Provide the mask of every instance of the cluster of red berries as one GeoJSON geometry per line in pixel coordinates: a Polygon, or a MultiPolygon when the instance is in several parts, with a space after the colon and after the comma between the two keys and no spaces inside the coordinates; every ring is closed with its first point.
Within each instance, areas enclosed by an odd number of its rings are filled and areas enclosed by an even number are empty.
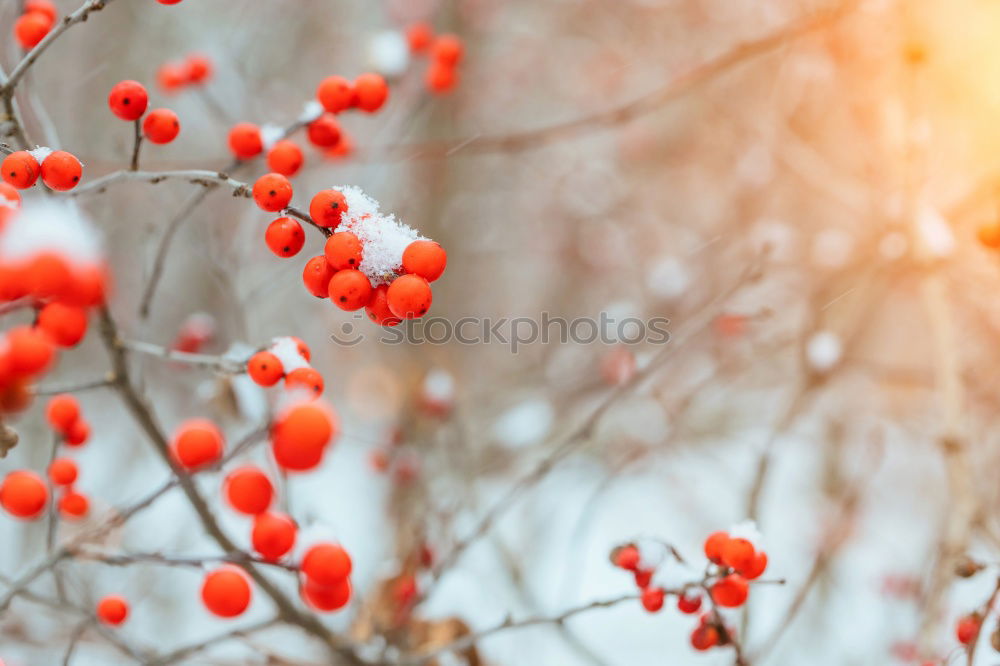
{"type": "Polygon", "coordinates": [[[430,63],[425,74],[425,84],[432,93],[446,93],[453,89],[458,81],[457,67],[464,55],[464,46],[460,38],[452,34],[435,35],[432,27],[422,21],[409,26],[406,31],[407,42],[412,53],[416,54],[429,53],[430,63]]]}
{"type": "Polygon", "coordinates": [[[176,93],[188,85],[201,85],[207,83],[211,78],[214,70],[212,61],[205,55],[198,53],[190,53],[180,62],[166,62],[159,67],[156,74],[156,82],[165,93],[172,94],[176,93]]]}
{"type": "Polygon", "coordinates": [[[312,356],[309,347],[300,339],[293,337],[283,337],[274,339],[268,348],[257,352],[247,361],[247,373],[254,382],[263,387],[273,386],[280,380],[284,379],[285,388],[290,390],[299,389],[307,391],[314,397],[323,393],[324,381],[322,375],[308,364],[312,356]]]}
{"type": "Polygon", "coordinates": [[[25,0],[23,8],[23,13],[14,24],[14,35],[18,42],[25,51],[32,49],[50,32],[58,17],[58,10],[50,0],[25,0]]]}
{"type": "MultiPolygon", "coordinates": [[[[119,118],[131,122],[138,121],[146,112],[148,105],[148,94],[144,86],[138,82],[124,79],[111,88],[108,100],[109,107],[113,114],[119,118]]],[[[167,144],[174,140],[180,132],[180,122],[176,113],[167,108],[157,108],[149,111],[142,123],[143,135],[151,142],[157,144],[167,144]]]]}
{"type": "Polygon", "coordinates": [[[5,157],[0,167],[4,181],[13,187],[20,190],[33,187],[40,176],[45,185],[56,191],[68,191],[76,187],[81,179],[83,166],[79,159],[69,152],[41,147],[30,151],[23,150],[13,152],[5,157]]]}

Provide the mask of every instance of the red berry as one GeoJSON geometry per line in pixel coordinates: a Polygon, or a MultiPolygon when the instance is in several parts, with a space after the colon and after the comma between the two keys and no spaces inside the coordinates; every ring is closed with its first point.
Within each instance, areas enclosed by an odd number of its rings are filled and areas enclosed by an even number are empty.
{"type": "Polygon", "coordinates": [[[382,284],[374,288],[370,301],[365,307],[366,313],[371,320],[376,324],[389,327],[398,325],[402,320],[395,316],[389,308],[387,296],[388,290],[388,285],[382,284]]]}
{"type": "Polygon", "coordinates": [[[326,448],[338,433],[339,427],[336,416],[327,407],[315,402],[296,405],[277,418],[271,434],[272,451],[278,465],[288,470],[303,471],[316,467],[321,461],[326,448]]]}
{"type": "Polygon", "coordinates": [[[307,126],[307,136],[310,142],[314,145],[321,148],[327,148],[335,146],[340,140],[341,133],[339,124],[331,113],[325,113],[307,126]]]}
{"type": "Polygon", "coordinates": [[[148,106],[148,93],[143,85],[133,80],[125,80],[118,83],[111,89],[108,100],[109,106],[113,114],[122,120],[133,121],[141,117],[145,112],[148,106]]]}
{"type": "Polygon", "coordinates": [[[74,520],[82,518],[87,515],[89,508],[89,501],[84,494],[68,489],[60,498],[58,502],[58,508],[62,517],[67,520],[74,520]]]}
{"type": "Polygon", "coordinates": [[[731,574],[715,582],[710,589],[711,596],[718,605],[729,608],[737,607],[743,604],[747,600],[749,590],[747,580],[738,574],[731,574]]]}
{"type": "Polygon", "coordinates": [[[46,418],[51,427],[57,432],[64,433],[68,431],[77,421],[80,417],[81,412],[79,404],[76,398],[69,394],[59,394],[51,398],[48,403],[46,409],[46,418]]]}
{"type": "Polygon", "coordinates": [[[433,92],[439,94],[443,94],[449,92],[456,86],[458,79],[458,75],[454,66],[438,61],[434,61],[428,68],[425,75],[425,82],[428,89],[433,92]]]}
{"type": "Polygon", "coordinates": [[[367,73],[359,76],[355,79],[353,87],[354,89],[356,106],[362,110],[370,113],[379,110],[387,100],[389,92],[388,87],[383,77],[374,73],[367,73]]]}
{"type": "Polygon", "coordinates": [[[161,65],[157,72],[156,78],[158,84],[164,92],[171,94],[175,93],[188,82],[188,75],[187,68],[182,65],[167,62],[161,65]]]}
{"type": "Polygon", "coordinates": [[[366,306],[370,302],[373,291],[368,277],[360,271],[355,269],[348,269],[336,272],[328,283],[329,295],[331,301],[339,308],[346,311],[354,311],[366,306]]]}
{"type": "Polygon", "coordinates": [[[5,157],[0,167],[4,181],[8,183],[17,189],[27,189],[34,185],[40,174],[41,168],[36,158],[26,151],[16,151],[5,157]]]}
{"type": "Polygon", "coordinates": [[[42,162],[40,171],[43,182],[52,189],[58,191],[67,191],[73,189],[80,181],[82,174],[82,164],[74,155],[65,151],[55,151],[48,155],[42,162]]]}
{"type": "Polygon", "coordinates": [[[174,458],[179,465],[188,470],[193,470],[215,462],[221,458],[224,446],[223,436],[215,424],[205,419],[191,419],[181,424],[175,432],[171,445],[174,458]]]}
{"type": "Polygon", "coordinates": [[[707,624],[702,624],[695,629],[692,633],[690,639],[691,644],[696,650],[703,651],[707,650],[719,644],[719,634],[716,628],[707,624]]]}
{"type": "Polygon", "coordinates": [[[272,512],[265,512],[256,516],[251,533],[251,540],[254,550],[267,560],[275,561],[291,551],[296,539],[297,528],[293,520],[288,515],[272,512]]]}
{"type": "Polygon", "coordinates": [[[749,580],[754,580],[764,573],[767,567],[768,561],[767,555],[763,552],[758,552],[752,562],[747,565],[746,567],[739,569],[739,573],[749,580]]]}
{"type": "Polygon", "coordinates": [[[361,241],[355,234],[349,231],[336,232],[327,239],[324,249],[324,255],[329,265],[335,270],[356,269],[361,264],[363,253],[363,247],[361,241]]]}
{"type": "Polygon", "coordinates": [[[348,207],[345,196],[337,190],[330,189],[318,192],[311,201],[309,210],[311,219],[319,226],[330,228],[336,228],[341,223],[342,215],[348,213],[348,207]]]}
{"type": "Polygon", "coordinates": [[[56,458],[50,464],[48,468],[48,475],[53,484],[63,486],[67,486],[73,484],[76,480],[78,476],[78,468],[76,464],[72,459],[66,458],[56,458]]]}
{"type": "Polygon", "coordinates": [[[297,254],[305,244],[305,236],[301,224],[292,218],[288,217],[282,217],[271,222],[265,233],[265,241],[270,250],[276,255],[283,258],[288,258],[297,254]]]}
{"type": "Polygon", "coordinates": [[[276,142],[271,148],[268,153],[267,158],[268,167],[274,172],[278,173],[290,178],[294,176],[301,168],[304,160],[302,151],[294,141],[288,139],[284,139],[276,142]]]}
{"type": "Polygon", "coordinates": [[[88,325],[86,310],[80,307],[64,304],[60,302],[51,302],[39,311],[36,324],[38,328],[48,334],[55,343],[63,347],[72,347],[78,344],[85,336],[88,325]]]}
{"type": "Polygon", "coordinates": [[[213,72],[212,63],[208,57],[202,54],[189,54],[186,59],[185,63],[187,75],[187,82],[194,84],[198,84],[203,83],[211,77],[213,72]]]}
{"type": "Polygon", "coordinates": [[[96,608],[96,613],[99,620],[104,623],[109,625],[116,626],[122,624],[127,618],[129,612],[129,608],[128,604],[124,598],[120,596],[106,596],[99,601],[96,608]]]}
{"type": "Polygon", "coordinates": [[[31,50],[48,34],[52,27],[53,21],[49,16],[42,12],[30,11],[21,15],[14,24],[14,35],[24,50],[31,50]]]}
{"type": "Polygon", "coordinates": [[[247,577],[242,570],[232,566],[225,566],[205,574],[201,592],[202,599],[208,610],[218,616],[228,618],[235,617],[243,613],[248,607],[251,601],[252,591],[247,577]]]}
{"type": "Polygon", "coordinates": [[[302,367],[294,370],[286,375],[285,380],[285,385],[286,389],[293,390],[298,388],[307,390],[314,396],[318,396],[322,394],[324,387],[324,381],[322,375],[314,369],[309,367],[302,367]]]}
{"type": "Polygon", "coordinates": [[[225,479],[224,488],[225,497],[229,503],[235,510],[248,515],[260,514],[268,509],[274,497],[274,489],[267,475],[256,466],[248,465],[236,469],[230,472],[225,479]]]}
{"type": "Polygon", "coordinates": [[[431,47],[431,57],[438,63],[453,67],[459,63],[464,54],[464,47],[460,38],[452,34],[446,34],[440,36],[436,39],[431,47]]]}
{"type": "Polygon", "coordinates": [[[0,503],[7,512],[16,517],[24,519],[31,519],[37,517],[43,510],[48,499],[48,491],[44,482],[37,474],[29,470],[17,470],[9,473],[0,486],[0,503]]]}
{"type": "Polygon", "coordinates": [[[328,586],[319,585],[308,580],[302,585],[301,596],[306,603],[315,610],[322,612],[332,612],[344,607],[350,600],[352,593],[351,585],[349,579],[344,579],[328,586]]]}
{"type": "Polygon", "coordinates": [[[650,570],[639,569],[634,572],[634,579],[637,587],[641,589],[647,588],[650,585],[654,571],[650,570]]]}
{"type": "Polygon", "coordinates": [[[55,5],[49,0],[26,0],[23,5],[23,13],[36,12],[40,12],[44,14],[54,23],[58,18],[58,11],[55,5]]]}
{"type": "Polygon", "coordinates": [[[350,575],[352,568],[352,561],[346,550],[338,544],[330,543],[319,543],[312,546],[305,552],[299,569],[307,579],[318,585],[326,586],[336,584],[346,579],[350,575]]]}
{"type": "Polygon", "coordinates": [[[171,110],[164,108],[158,108],[149,112],[143,122],[143,133],[150,142],[157,144],[167,144],[174,140],[180,132],[180,123],[177,114],[171,110]]]}
{"type": "Polygon", "coordinates": [[[394,315],[403,319],[419,318],[425,315],[431,306],[432,298],[431,288],[425,279],[417,275],[407,274],[397,278],[389,285],[387,293],[387,302],[390,310],[394,315]]]}
{"type": "Polygon", "coordinates": [[[291,340],[295,343],[298,352],[307,362],[311,361],[311,350],[305,342],[299,338],[293,336],[289,336],[291,340]]]}
{"type": "Polygon", "coordinates": [[[11,370],[16,374],[22,376],[32,376],[40,373],[47,369],[52,362],[55,352],[53,343],[47,334],[35,328],[24,326],[19,326],[11,329],[7,332],[8,352],[11,370]]]}
{"type": "Polygon", "coordinates": [[[704,546],[704,551],[707,558],[715,564],[722,564],[722,558],[723,550],[729,539],[728,534],[722,530],[711,534],[706,540],[704,546]]]}
{"type": "Polygon", "coordinates": [[[742,538],[730,538],[723,547],[722,552],[722,561],[725,565],[737,570],[748,568],[753,564],[756,556],[756,552],[753,545],[749,540],[742,538]]]}
{"type": "Polygon", "coordinates": [[[429,282],[437,280],[444,272],[447,262],[447,256],[445,251],[437,242],[428,240],[417,240],[409,244],[404,251],[402,258],[402,265],[405,272],[418,275],[429,282]]]}
{"type": "Polygon", "coordinates": [[[90,427],[88,423],[81,418],[74,422],[72,426],[64,434],[64,443],[71,447],[81,446],[89,440],[90,432],[90,427]]]}
{"type": "Polygon", "coordinates": [[[430,46],[433,39],[433,29],[427,22],[417,22],[409,26],[406,31],[407,40],[409,47],[412,52],[420,52],[425,50],[430,46]]]}
{"type": "Polygon", "coordinates": [[[310,259],[304,267],[303,276],[304,283],[308,291],[318,298],[327,298],[329,295],[329,283],[335,272],[323,256],[318,256],[310,259]]]}
{"type": "Polygon", "coordinates": [[[975,615],[970,615],[960,618],[956,626],[956,636],[959,643],[966,645],[970,645],[977,637],[980,631],[981,621],[979,617],[975,615]]]}
{"type": "Polygon", "coordinates": [[[247,367],[248,374],[254,382],[261,386],[272,386],[279,381],[284,374],[283,364],[275,354],[267,351],[260,351],[255,354],[248,360],[247,367]]]}
{"type": "Polygon", "coordinates": [[[677,607],[682,613],[691,614],[698,612],[702,604],[702,597],[698,595],[689,596],[685,593],[678,597],[677,607]]]}
{"type": "Polygon", "coordinates": [[[650,613],[654,613],[660,610],[664,606],[665,590],[659,587],[647,587],[642,591],[641,598],[641,602],[644,608],[650,613]]]}
{"type": "Polygon", "coordinates": [[[293,188],[286,177],[278,173],[268,173],[257,179],[253,186],[253,197],[258,207],[269,212],[277,212],[287,207],[293,197],[293,188]]]}
{"type": "Polygon", "coordinates": [[[231,151],[238,159],[250,159],[261,153],[263,149],[262,139],[259,127],[253,123],[245,122],[235,124],[229,133],[228,140],[231,151]]]}
{"type": "Polygon", "coordinates": [[[7,202],[0,200],[0,208],[14,209],[15,210],[21,207],[21,198],[16,188],[5,181],[0,181],[0,197],[7,202]]]}
{"type": "Polygon", "coordinates": [[[351,107],[354,99],[354,91],[350,82],[345,78],[338,76],[330,76],[322,80],[317,88],[316,97],[327,112],[334,113],[339,113],[351,107]]]}

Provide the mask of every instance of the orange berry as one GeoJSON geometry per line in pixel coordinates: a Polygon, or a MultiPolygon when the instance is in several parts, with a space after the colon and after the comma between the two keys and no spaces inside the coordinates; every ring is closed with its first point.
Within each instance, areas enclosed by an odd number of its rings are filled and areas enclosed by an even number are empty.
{"type": "Polygon", "coordinates": [[[49,399],[46,408],[46,418],[51,427],[56,431],[60,433],[68,432],[73,425],[79,420],[81,413],[80,407],[76,398],[69,394],[59,394],[49,399]]]}
{"type": "Polygon", "coordinates": [[[148,94],[144,86],[138,82],[131,80],[124,80],[114,85],[109,95],[108,104],[113,114],[122,120],[134,121],[144,114],[148,106],[148,94]]]}
{"type": "Polygon", "coordinates": [[[288,177],[293,177],[301,168],[304,160],[302,151],[294,141],[288,139],[284,139],[276,142],[269,151],[267,157],[268,166],[272,171],[288,177]]]}
{"type": "Polygon", "coordinates": [[[660,587],[647,587],[642,590],[641,597],[641,602],[645,610],[651,613],[655,613],[663,608],[665,597],[665,590],[660,587]]]}
{"type": "Polygon", "coordinates": [[[331,301],[339,308],[346,311],[354,311],[366,306],[370,302],[373,291],[368,277],[360,271],[355,269],[347,269],[336,272],[328,283],[329,295],[331,301]]]}
{"type": "Polygon", "coordinates": [[[64,443],[71,447],[81,446],[86,443],[89,438],[91,430],[89,424],[81,418],[75,421],[71,427],[64,433],[64,443]]]}
{"type": "Polygon", "coordinates": [[[75,269],[73,279],[61,297],[68,304],[84,306],[96,306],[105,302],[110,287],[108,272],[106,266],[91,266],[75,269]]]}
{"type": "Polygon", "coordinates": [[[388,307],[394,315],[403,319],[419,318],[425,315],[431,306],[432,298],[431,288],[425,279],[417,275],[408,274],[396,278],[389,286],[386,294],[388,307]]]}
{"type": "Polygon", "coordinates": [[[4,205],[4,201],[0,201],[0,208],[17,209],[21,207],[21,198],[16,188],[5,181],[0,181],[0,198],[4,199],[10,205],[4,205]]]}
{"type": "Polygon", "coordinates": [[[189,54],[185,62],[187,78],[188,83],[197,84],[203,83],[211,77],[213,72],[212,62],[208,57],[202,54],[189,54]]]}
{"type": "Polygon", "coordinates": [[[993,222],[982,226],[977,230],[977,237],[980,243],[984,246],[991,249],[1000,249],[1000,223],[993,222]]]}
{"type": "Polygon", "coordinates": [[[121,596],[113,595],[102,598],[98,603],[96,609],[96,613],[99,620],[104,623],[109,625],[116,626],[122,624],[127,618],[129,611],[129,607],[127,601],[121,596]]]}
{"type": "Polygon", "coordinates": [[[709,535],[704,544],[704,553],[709,560],[716,564],[721,564],[723,551],[726,544],[729,540],[728,534],[723,531],[718,531],[709,535]]]}
{"type": "Polygon", "coordinates": [[[224,440],[222,434],[214,423],[205,419],[191,419],[181,424],[175,431],[171,446],[174,458],[179,465],[188,470],[193,470],[215,462],[221,458],[224,446],[224,440]]]}
{"type": "Polygon", "coordinates": [[[25,277],[29,291],[38,298],[48,298],[60,296],[69,289],[73,278],[70,266],[62,256],[49,252],[45,252],[35,256],[26,267],[25,277]]]}
{"type": "Polygon", "coordinates": [[[335,233],[327,239],[324,249],[324,255],[327,261],[334,270],[340,270],[356,268],[361,264],[363,247],[359,238],[353,232],[345,231],[335,233]]]}
{"type": "Polygon", "coordinates": [[[767,555],[763,552],[759,552],[749,564],[739,570],[739,573],[749,580],[754,580],[763,574],[767,567],[768,561],[767,555]]]}
{"type": "Polygon", "coordinates": [[[718,631],[715,627],[709,624],[701,624],[691,633],[690,641],[695,650],[704,651],[718,645],[720,638],[718,631]]]}
{"type": "Polygon", "coordinates": [[[67,520],[75,520],[80,519],[86,516],[89,510],[89,501],[87,497],[79,492],[67,489],[58,501],[58,508],[62,517],[67,520]]]}
{"type": "Polygon", "coordinates": [[[957,623],[955,632],[958,642],[964,645],[969,645],[975,641],[979,634],[982,620],[978,615],[973,614],[962,617],[957,623]]]}
{"type": "Polygon", "coordinates": [[[737,570],[741,570],[750,567],[753,563],[756,556],[756,552],[753,545],[749,540],[742,538],[730,538],[723,547],[722,552],[722,561],[725,565],[737,570]]]}
{"type": "Polygon", "coordinates": [[[460,61],[464,54],[464,47],[460,38],[452,34],[445,34],[436,38],[431,48],[431,56],[435,62],[452,67],[456,66],[460,61]]]}
{"type": "Polygon", "coordinates": [[[355,94],[355,105],[362,110],[371,113],[380,109],[386,102],[389,92],[388,86],[382,76],[374,73],[365,73],[356,78],[353,86],[355,94]]]}
{"type": "Polygon", "coordinates": [[[57,191],[67,191],[75,188],[80,181],[82,174],[82,164],[74,155],[65,151],[54,151],[45,158],[42,162],[40,170],[42,180],[50,188],[57,191]]]}
{"type": "Polygon", "coordinates": [[[31,519],[37,517],[43,510],[48,499],[48,491],[44,482],[37,474],[29,470],[17,470],[9,473],[0,486],[0,503],[7,512],[16,517],[24,519],[31,519]]]}
{"type": "Polygon", "coordinates": [[[412,52],[420,52],[425,50],[430,46],[433,39],[433,29],[427,22],[417,22],[409,26],[406,30],[406,36],[409,47],[412,52]]]}
{"type": "Polygon", "coordinates": [[[295,343],[297,350],[302,357],[308,362],[311,361],[311,351],[307,344],[302,340],[294,336],[289,336],[291,340],[295,343]]]}
{"type": "Polygon", "coordinates": [[[28,326],[19,326],[9,330],[7,334],[8,347],[11,363],[11,368],[14,373],[22,376],[39,374],[48,368],[54,359],[55,352],[53,343],[46,333],[28,326]]]}
{"type": "Polygon", "coordinates": [[[1,390],[0,388],[0,412],[12,413],[21,411],[25,409],[32,403],[33,395],[29,381],[23,379],[15,379],[1,390]]]}
{"type": "Polygon", "coordinates": [[[317,88],[316,97],[327,112],[334,113],[339,113],[351,107],[353,103],[354,91],[349,80],[339,76],[331,76],[322,80],[317,88]]]}
{"type": "Polygon", "coordinates": [[[438,61],[434,61],[428,68],[425,75],[425,82],[428,89],[435,93],[441,94],[449,92],[456,86],[458,79],[458,75],[455,66],[438,61]]]}
{"type": "Polygon", "coordinates": [[[737,607],[743,604],[747,600],[749,589],[747,581],[740,574],[731,574],[720,579],[713,584],[710,591],[713,600],[720,606],[730,608],[737,607]]]}
{"type": "Polygon", "coordinates": [[[274,497],[274,489],[272,483],[264,472],[256,466],[248,465],[233,470],[227,476],[224,483],[224,494],[230,505],[237,511],[250,515],[260,514],[268,509],[274,497]]]}
{"type": "Polygon", "coordinates": [[[309,367],[298,368],[287,374],[285,378],[285,388],[291,390],[298,388],[303,388],[309,390],[313,396],[318,396],[322,394],[324,387],[324,381],[322,375],[314,369],[309,367]]]}
{"type": "Polygon", "coordinates": [[[309,212],[312,219],[319,226],[330,228],[336,228],[341,223],[342,215],[348,213],[348,206],[345,196],[337,190],[329,189],[318,192],[311,200],[309,212]]]}
{"type": "Polygon", "coordinates": [[[636,546],[630,544],[622,546],[614,551],[612,557],[614,565],[625,570],[635,572],[639,569],[641,558],[640,552],[636,546]]]}
{"type": "Polygon", "coordinates": [[[329,265],[323,255],[311,258],[304,267],[303,278],[304,283],[308,291],[318,298],[327,298],[329,295],[329,283],[335,271],[329,265]]]}
{"type": "Polygon", "coordinates": [[[289,409],[277,419],[271,433],[272,449],[277,464],[286,469],[300,471],[312,469],[320,463],[326,447],[338,433],[338,424],[336,416],[326,407],[316,402],[310,402],[297,405],[289,409]]]}
{"type": "Polygon", "coordinates": [[[26,0],[23,5],[23,13],[36,12],[40,12],[44,14],[54,23],[58,18],[58,11],[55,5],[49,0],[26,0]]]}
{"type": "Polygon", "coordinates": [[[409,244],[404,251],[402,258],[402,265],[405,272],[418,275],[429,282],[437,280],[445,270],[447,262],[447,255],[445,251],[437,242],[428,240],[417,240],[409,244]]]}
{"type": "Polygon", "coordinates": [[[341,133],[339,124],[331,113],[325,113],[307,126],[307,136],[310,142],[314,145],[321,148],[327,148],[335,146],[340,140],[341,133]]]}
{"type": "Polygon", "coordinates": [[[251,542],[254,550],[267,560],[275,561],[291,551],[296,539],[297,527],[293,520],[285,514],[273,512],[263,512],[255,517],[251,534],[251,542]]]}
{"type": "Polygon", "coordinates": [[[352,561],[346,550],[338,544],[322,542],[310,547],[303,556],[300,567],[302,574],[310,581],[318,585],[326,586],[336,584],[348,578],[352,569],[352,561]]]}
{"type": "Polygon", "coordinates": [[[313,609],[320,612],[331,612],[343,608],[350,601],[352,594],[352,588],[349,579],[344,579],[332,585],[326,586],[316,584],[307,579],[302,586],[300,593],[304,601],[313,609]]]}
{"type": "Polygon", "coordinates": [[[16,151],[5,157],[0,167],[4,181],[8,183],[17,189],[27,189],[34,185],[40,174],[41,168],[36,158],[26,151],[16,151]]]}
{"type": "Polygon", "coordinates": [[[50,464],[48,468],[48,476],[55,485],[66,486],[73,484],[76,480],[78,476],[78,469],[77,465],[72,459],[66,458],[56,458],[50,464]]]}
{"type": "Polygon", "coordinates": [[[229,147],[235,156],[239,159],[250,159],[261,153],[263,149],[262,139],[259,127],[253,123],[245,122],[241,122],[233,126],[229,133],[228,138],[229,147]]]}
{"type": "Polygon", "coordinates": [[[87,331],[88,323],[86,310],[80,307],[64,304],[60,302],[51,302],[39,311],[36,326],[41,330],[48,334],[55,343],[63,347],[72,347],[78,344],[84,337],[87,331]]]}
{"type": "Polygon", "coordinates": [[[156,74],[157,83],[163,91],[169,94],[173,94],[183,87],[188,82],[188,74],[185,67],[176,63],[167,62],[161,65],[156,74]]]}
{"type": "Polygon", "coordinates": [[[279,257],[288,258],[297,254],[305,244],[305,236],[301,224],[292,218],[288,217],[280,217],[270,223],[265,233],[265,241],[270,250],[279,257]]]}
{"type": "Polygon", "coordinates": [[[54,21],[43,12],[30,11],[21,15],[14,24],[14,34],[23,49],[27,51],[33,48],[48,34],[52,27],[54,21]]]}
{"type": "Polygon", "coordinates": [[[180,132],[180,123],[177,114],[171,110],[164,108],[158,108],[149,112],[143,122],[143,133],[149,141],[155,144],[167,144],[174,140],[180,132]]]}
{"type": "Polygon", "coordinates": [[[257,179],[253,186],[253,197],[258,207],[269,212],[277,212],[287,207],[293,197],[293,188],[286,177],[278,173],[268,173],[257,179]]]}
{"type": "Polygon", "coordinates": [[[389,308],[387,298],[388,286],[383,283],[374,289],[370,300],[365,309],[370,320],[379,325],[386,326],[396,326],[402,321],[393,314],[389,308]]]}
{"type": "Polygon", "coordinates": [[[279,381],[284,374],[283,364],[275,354],[267,351],[260,351],[255,354],[248,360],[247,367],[248,374],[253,381],[259,385],[267,387],[272,386],[279,381]]]}
{"type": "Polygon", "coordinates": [[[242,570],[232,566],[224,566],[206,574],[202,585],[201,594],[203,602],[209,611],[218,616],[228,618],[235,617],[243,613],[249,606],[252,594],[250,583],[242,570]]]}

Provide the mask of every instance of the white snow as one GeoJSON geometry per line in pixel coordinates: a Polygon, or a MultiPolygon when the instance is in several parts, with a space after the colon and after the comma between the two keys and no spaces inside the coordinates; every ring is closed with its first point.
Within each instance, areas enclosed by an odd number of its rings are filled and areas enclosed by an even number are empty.
{"type": "Polygon", "coordinates": [[[269,351],[277,356],[282,364],[285,374],[287,374],[297,369],[311,367],[307,360],[300,354],[296,341],[290,337],[278,337],[273,339],[269,351]]]}
{"type": "Polygon", "coordinates": [[[406,38],[400,31],[392,30],[386,30],[373,35],[368,44],[367,53],[367,60],[371,68],[380,74],[387,77],[399,76],[405,72],[410,62],[410,52],[406,38]]]}
{"type": "Polygon", "coordinates": [[[44,253],[54,253],[79,266],[92,266],[101,262],[103,258],[100,238],[90,222],[76,205],[65,200],[49,198],[32,202],[30,206],[24,207],[10,219],[0,235],[0,259],[13,260],[25,260],[44,253]]]}

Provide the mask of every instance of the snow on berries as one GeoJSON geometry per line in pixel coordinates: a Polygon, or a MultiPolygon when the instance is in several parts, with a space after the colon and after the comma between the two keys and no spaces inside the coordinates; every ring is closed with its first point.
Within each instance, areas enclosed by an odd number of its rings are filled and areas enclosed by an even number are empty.
{"type": "Polygon", "coordinates": [[[247,372],[251,379],[260,386],[267,387],[274,385],[283,378],[285,388],[290,391],[302,391],[315,397],[323,393],[324,383],[322,375],[309,365],[310,350],[300,339],[292,337],[280,337],[273,340],[268,348],[255,353],[247,360],[247,372]]]}
{"type": "Polygon", "coordinates": [[[27,189],[33,186],[40,177],[46,186],[57,191],[67,191],[77,187],[82,177],[83,165],[72,153],[59,150],[54,151],[46,147],[39,147],[29,151],[25,150],[13,152],[5,157],[0,166],[0,174],[5,182],[17,189],[27,189]]]}

